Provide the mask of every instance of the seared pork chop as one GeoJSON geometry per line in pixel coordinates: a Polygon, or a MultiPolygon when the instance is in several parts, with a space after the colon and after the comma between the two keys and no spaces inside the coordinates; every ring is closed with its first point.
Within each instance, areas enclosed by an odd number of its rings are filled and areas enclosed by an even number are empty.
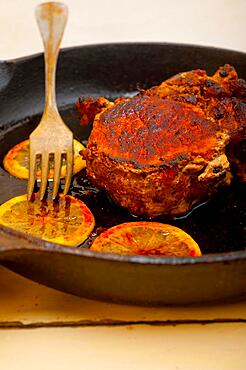
{"type": "Polygon", "coordinates": [[[210,77],[202,69],[181,73],[164,82],[129,99],[121,98],[112,103],[103,98],[80,99],[76,105],[81,115],[81,123],[85,124],[95,117],[87,148],[84,154],[87,162],[87,174],[94,184],[108,193],[116,203],[126,208],[133,214],[153,217],[163,214],[171,216],[179,216],[185,214],[194,206],[209,198],[221,186],[230,185],[233,171],[245,180],[245,155],[244,157],[246,120],[246,82],[238,77],[234,67],[227,65],[220,67],[213,77],[210,77]]]}

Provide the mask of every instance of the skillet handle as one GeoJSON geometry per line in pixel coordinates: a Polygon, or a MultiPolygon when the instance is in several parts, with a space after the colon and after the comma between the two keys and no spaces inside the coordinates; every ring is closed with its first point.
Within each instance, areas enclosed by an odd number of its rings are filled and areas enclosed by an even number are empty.
{"type": "Polygon", "coordinates": [[[1,61],[0,59],[0,93],[7,87],[13,76],[14,72],[15,65],[13,62],[9,61],[1,61]]]}

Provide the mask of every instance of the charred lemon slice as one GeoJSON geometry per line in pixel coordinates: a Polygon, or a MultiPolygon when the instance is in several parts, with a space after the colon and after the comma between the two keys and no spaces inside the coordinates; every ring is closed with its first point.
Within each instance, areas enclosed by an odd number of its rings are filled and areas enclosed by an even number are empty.
{"type": "Polygon", "coordinates": [[[90,249],[95,251],[131,255],[160,256],[175,256],[179,257],[188,256],[201,256],[201,252],[199,247],[195,241],[189,235],[179,228],[170,225],[154,222],[132,222],[128,223],[124,223],[111,228],[99,235],[93,243],[90,249]]]}
{"type": "MultiPolygon", "coordinates": [[[[17,177],[21,179],[28,179],[29,171],[29,140],[26,140],[14,146],[6,155],[3,160],[4,168],[13,176],[17,177]]],[[[74,158],[73,175],[81,170],[86,166],[86,162],[84,161],[79,153],[80,151],[85,149],[83,145],[76,140],[72,143],[74,144],[74,158]]],[[[49,178],[53,180],[54,170],[54,162],[51,158],[50,165],[49,178]]],[[[65,159],[63,159],[63,164],[61,168],[61,173],[60,177],[63,178],[66,174],[66,170],[65,159]]],[[[39,162],[37,165],[36,179],[41,179],[41,172],[39,162]]]]}
{"type": "Polygon", "coordinates": [[[28,234],[35,236],[48,241],[69,246],[76,246],[83,242],[89,235],[93,229],[95,224],[93,215],[85,204],[81,201],[69,195],[60,195],[58,201],[54,202],[52,200],[40,201],[35,193],[33,202],[27,202],[27,195],[22,195],[11,199],[0,206],[0,224],[22,232],[28,234]]]}

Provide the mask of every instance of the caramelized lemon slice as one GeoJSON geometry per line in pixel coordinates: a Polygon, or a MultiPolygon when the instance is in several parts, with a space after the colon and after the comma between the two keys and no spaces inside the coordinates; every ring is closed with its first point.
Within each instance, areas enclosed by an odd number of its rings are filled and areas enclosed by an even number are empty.
{"type": "MultiPolygon", "coordinates": [[[[14,146],[6,155],[3,160],[4,168],[13,176],[17,177],[21,179],[28,179],[29,171],[29,140],[26,140],[14,146]]],[[[76,140],[74,140],[74,158],[73,175],[81,170],[86,166],[86,162],[84,161],[79,153],[80,151],[85,149],[83,145],[76,140]]],[[[53,179],[54,171],[54,163],[51,159],[50,164],[49,179],[53,179]]],[[[61,173],[60,177],[63,178],[66,174],[66,170],[65,159],[62,161],[64,162],[61,168],[61,173]]],[[[41,179],[41,172],[39,163],[38,162],[36,175],[36,179],[41,179]]]]}
{"type": "Polygon", "coordinates": [[[93,229],[95,224],[93,215],[86,205],[81,201],[69,195],[60,195],[59,200],[55,202],[51,200],[40,201],[35,193],[33,202],[27,202],[27,195],[19,196],[11,199],[0,206],[0,224],[22,232],[28,234],[35,236],[48,241],[69,246],[76,246],[83,242],[89,235],[93,229]]]}
{"type": "Polygon", "coordinates": [[[179,228],[170,225],[153,222],[128,222],[112,227],[98,236],[93,243],[90,249],[95,251],[131,255],[160,256],[201,256],[201,252],[199,247],[195,241],[189,235],[179,228]]]}

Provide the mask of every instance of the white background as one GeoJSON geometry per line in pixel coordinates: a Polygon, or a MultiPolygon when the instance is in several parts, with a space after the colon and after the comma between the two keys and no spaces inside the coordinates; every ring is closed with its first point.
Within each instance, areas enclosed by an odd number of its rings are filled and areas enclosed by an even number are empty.
{"type": "MultiPolygon", "coordinates": [[[[66,0],[65,2],[69,7],[70,14],[62,46],[66,46],[117,41],[166,41],[192,43],[217,46],[233,49],[246,51],[246,0],[124,0],[66,0]]],[[[0,0],[0,32],[1,36],[0,49],[0,59],[7,59],[34,53],[42,50],[42,45],[34,17],[34,7],[41,1],[35,0],[0,0]]]]}

